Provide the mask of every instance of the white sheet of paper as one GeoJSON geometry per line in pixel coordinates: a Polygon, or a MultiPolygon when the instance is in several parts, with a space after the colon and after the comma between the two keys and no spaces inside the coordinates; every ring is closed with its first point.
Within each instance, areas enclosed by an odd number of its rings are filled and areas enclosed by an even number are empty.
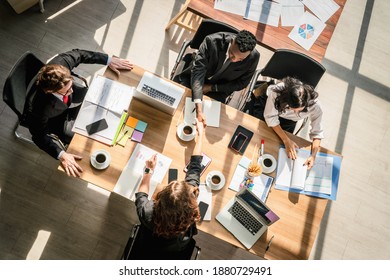
{"type": "Polygon", "coordinates": [[[116,81],[111,80],[102,76],[96,76],[93,80],[88,90],[85,100],[103,107],[109,110],[118,114],[122,114],[123,110],[127,110],[131,101],[133,94],[134,88],[116,81]]]}
{"type": "Polygon", "coordinates": [[[107,143],[111,144],[112,140],[114,137],[120,121],[120,115],[118,115],[101,107],[99,107],[86,101],[84,101],[74,124],[72,131],[76,132],[95,139],[100,141],[102,140],[95,138],[98,137],[107,139],[107,143]],[[96,133],[91,135],[87,135],[86,126],[103,118],[106,120],[108,126],[107,128],[96,133]]]}
{"type": "MultiPolygon", "coordinates": [[[[265,203],[268,193],[273,181],[273,178],[265,174],[261,174],[260,176],[255,177],[253,182],[254,184],[252,192],[265,203]]],[[[237,166],[230,183],[229,188],[235,191],[239,191],[240,185],[244,179],[246,170],[250,163],[250,159],[244,156],[243,156],[237,166]]]]}
{"type": "Polygon", "coordinates": [[[161,183],[168,170],[171,163],[172,159],[169,158],[139,143],[138,143],[133,152],[122,172],[114,188],[114,192],[122,195],[134,201],[134,195],[138,190],[140,183],[140,178],[142,178],[143,170],[145,166],[145,161],[153,155],[157,153],[157,162],[152,176],[149,194],[150,199],[155,190],[158,184],[161,183]]]}
{"type": "Polygon", "coordinates": [[[337,3],[332,0],[302,0],[302,1],[306,7],[310,9],[321,21],[325,23],[340,7],[337,3]]]}
{"type": "Polygon", "coordinates": [[[205,215],[203,219],[208,221],[211,220],[212,202],[212,192],[210,188],[206,186],[207,185],[203,183],[199,185],[199,195],[197,199],[198,205],[200,201],[202,201],[209,205],[205,215]]]}
{"type": "MultiPolygon", "coordinates": [[[[211,127],[219,127],[220,123],[220,116],[221,104],[219,101],[209,100],[203,100],[202,103],[202,107],[203,113],[206,119],[207,125],[211,127]]],[[[196,114],[194,110],[195,106],[195,105],[194,101],[193,103],[190,97],[186,97],[185,107],[184,112],[184,122],[189,123],[194,123],[195,117],[196,119],[196,114]]]]}
{"type": "Polygon", "coordinates": [[[317,39],[318,37],[325,28],[326,24],[322,22],[316,17],[310,13],[306,11],[300,19],[298,24],[294,26],[289,35],[287,36],[293,40],[305,49],[309,50],[317,39]]]}
{"type": "Polygon", "coordinates": [[[279,0],[282,6],[281,11],[281,25],[284,26],[293,26],[297,24],[304,13],[304,6],[300,0],[279,0]]]}
{"type": "Polygon", "coordinates": [[[249,8],[248,7],[245,14],[245,18],[258,22],[269,25],[277,27],[279,23],[279,19],[281,12],[281,5],[278,3],[266,0],[251,0],[249,8]]]}
{"type": "Polygon", "coordinates": [[[227,12],[244,16],[248,0],[216,0],[214,4],[214,9],[221,10],[227,12]]]}
{"type": "Polygon", "coordinates": [[[333,161],[333,157],[325,157],[321,155],[317,155],[314,165],[308,173],[305,184],[305,191],[316,192],[327,194],[331,195],[332,189],[332,179],[333,161]]]}

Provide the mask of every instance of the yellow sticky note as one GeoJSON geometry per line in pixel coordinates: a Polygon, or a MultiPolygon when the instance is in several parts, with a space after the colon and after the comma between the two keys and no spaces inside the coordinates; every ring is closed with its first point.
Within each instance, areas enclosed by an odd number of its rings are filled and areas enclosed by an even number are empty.
{"type": "Polygon", "coordinates": [[[121,146],[125,147],[127,141],[132,134],[134,130],[133,128],[126,126],[125,126],[118,137],[118,141],[117,144],[121,146]]]}

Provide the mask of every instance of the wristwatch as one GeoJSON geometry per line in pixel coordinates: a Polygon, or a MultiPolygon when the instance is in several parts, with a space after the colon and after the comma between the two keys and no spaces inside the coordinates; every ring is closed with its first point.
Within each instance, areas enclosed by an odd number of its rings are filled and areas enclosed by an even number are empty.
{"type": "Polygon", "coordinates": [[[152,175],[153,174],[153,170],[147,167],[145,167],[144,172],[144,174],[148,174],[152,175]]]}

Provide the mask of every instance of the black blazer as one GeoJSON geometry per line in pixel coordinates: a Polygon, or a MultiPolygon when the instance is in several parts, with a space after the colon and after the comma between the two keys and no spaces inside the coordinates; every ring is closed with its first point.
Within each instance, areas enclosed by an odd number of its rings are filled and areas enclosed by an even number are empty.
{"type": "Polygon", "coordinates": [[[207,36],[202,43],[194,59],[191,71],[191,77],[192,99],[202,99],[203,95],[202,89],[205,83],[217,85],[218,92],[230,93],[245,88],[249,83],[256,70],[260,56],[259,52],[255,49],[251,52],[249,56],[242,61],[231,63],[224,72],[217,75],[215,75],[222,66],[226,57],[226,54],[229,44],[235,36],[235,34],[226,32],[219,32],[207,36]]]}
{"type": "MultiPolygon", "coordinates": [[[[27,115],[26,119],[30,132],[32,135],[32,139],[37,146],[56,159],[61,151],[61,148],[47,135],[51,133],[57,134],[61,131],[63,131],[65,117],[69,108],[63,102],[53,95],[44,93],[42,89],[38,88],[29,98],[31,101],[30,108],[27,108],[27,115]]],[[[89,64],[107,64],[108,58],[108,54],[76,49],[74,49],[65,53],[62,53],[52,59],[48,64],[59,64],[64,66],[71,70],[82,63],[89,64]]],[[[69,96],[68,104],[70,105],[74,99],[78,99],[74,95],[76,92],[75,89],[73,94],[69,96]]]]}

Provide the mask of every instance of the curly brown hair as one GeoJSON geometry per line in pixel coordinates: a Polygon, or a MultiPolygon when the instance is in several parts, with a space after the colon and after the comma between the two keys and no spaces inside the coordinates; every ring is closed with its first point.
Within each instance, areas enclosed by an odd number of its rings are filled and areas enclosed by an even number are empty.
{"type": "Polygon", "coordinates": [[[55,64],[46,65],[41,68],[38,74],[37,82],[37,86],[38,86],[46,93],[52,93],[60,90],[65,87],[68,82],[73,79],[69,70],[69,69],[61,65],[55,64]]]}
{"type": "Polygon", "coordinates": [[[179,182],[177,181],[173,181],[157,194],[154,206],[153,216],[154,230],[154,234],[160,237],[166,238],[168,239],[177,237],[185,233],[192,224],[200,220],[200,215],[197,200],[198,188],[191,185],[183,181],[179,182]]]}

